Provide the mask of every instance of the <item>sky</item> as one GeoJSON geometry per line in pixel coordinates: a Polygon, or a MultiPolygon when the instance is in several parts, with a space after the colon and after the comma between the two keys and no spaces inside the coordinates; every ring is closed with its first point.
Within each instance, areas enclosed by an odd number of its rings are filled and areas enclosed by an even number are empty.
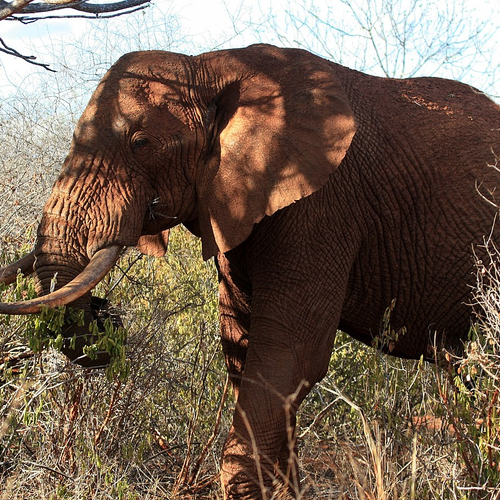
{"type": "MultiPolygon", "coordinates": [[[[380,67],[384,58],[377,62],[373,47],[369,47],[363,55],[351,47],[355,39],[347,21],[354,16],[341,0],[190,0],[179,2],[156,0],[147,13],[136,15],[135,35],[124,38],[119,47],[107,47],[110,53],[110,63],[122,53],[139,48],[164,48],[180,52],[195,53],[222,48],[239,47],[260,41],[270,42],[278,45],[305,47],[320,55],[331,58],[340,63],[376,74],[384,74],[380,67]],[[172,31],[167,43],[163,42],[167,30],[172,31]],[[304,9],[309,10],[309,15],[303,19],[304,9]],[[341,33],[340,27],[345,27],[347,33],[341,33]]],[[[482,37],[488,32],[495,32],[495,37],[474,48],[474,54],[463,54],[459,67],[450,60],[445,64],[428,64],[420,70],[415,66],[415,72],[465,80],[500,96],[500,90],[496,77],[500,60],[500,27],[500,2],[496,0],[476,0],[464,3],[470,10],[466,13],[453,11],[454,7],[460,4],[460,0],[431,0],[424,13],[406,12],[406,5],[416,0],[402,0],[400,4],[399,21],[406,25],[412,22],[423,32],[424,38],[416,39],[417,50],[436,41],[425,39],[425,31],[441,30],[441,10],[447,5],[447,16],[463,17],[454,29],[463,30],[469,19],[476,17],[484,22],[482,37]]],[[[129,21],[127,15],[104,21],[60,20],[38,21],[29,25],[3,20],[0,24],[0,37],[8,44],[25,55],[36,55],[38,61],[50,64],[55,69],[77,73],[81,68],[77,49],[87,44],[89,52],[98,52],[109,41],[101,40],[104,24],[110,32],[120,32],[129,21]],[[65,43],[65,49],[59,49],[65,43]]],[[[20,60],[0,53],[0,96],[15,95],[19,91],[35,91],[41,80],[50,86],[52,74],[20,60]]],[[[415,51],[409,51],[404,68],[394,69],[394,76],[411,75],[415,51]]],[[[368,0],[351,0],[351,5],[361,5],[354,13],[363,21],[367,11],[368,0]]],[[[387,29],[382,18],[373,28],[382,32],[387,29]]],[[[377,52],[384,49],[384,40],[380,39],[375,42],[377,52]]],[[[358,42],[366,33],[358,27],[358,42]]],[[[101,75],[105,69],[98,67],[95,73],[101,75]]],[[[411,48],[411,41],[406,41],[407,46],[411,48]]],[[[370,0],[375,4],[383,0],[370,0]]],[[[462,50],[458,43],[456,51],[462,50]]]]}
{"type": "MultiPolygon", "coordinates": [[[[210,50],[232,42],[240,47],[255,42],[255,36],[247,37],[243,33],[236,37],[233,27],[231,17],[228,13],[229,7],[237,16],[251,8],[253,11],[260,9],[257,3],[266,9],[267,0],[260,2],[246,0],[241,2],[218,0],[192,0],[185,2],[171,2],[167,0],[155,0],[154,10],[179,21],[184,38],[187,34],[191,42],[179,47],[179,51],[197,49],[201,51],[210,50]],[[236,6],[230,8],[231,3],[236,6]]],[[[10,46],[25,55],[36,55],[39,62],[52,63],[54,59],[49,47],[61,40],[71,42],[93,28],[96,20],[43,20],[27,25],[12,21],[2,21],[0,25],[0,37],[10,46]]],[[[22,81],[25,76],[37,70],[34,66],[0,52],[0,79],[9,80],[15,85],[22,81]]],[[[118,29],[126,20],[126,16],[104,21],[110,24],[111,29],[118,29]]],[[[281,0],[274,0],[275,7],[280,5],[281,0]]],[[[67,14],[74,14],[69,9],[67,14]]]]}

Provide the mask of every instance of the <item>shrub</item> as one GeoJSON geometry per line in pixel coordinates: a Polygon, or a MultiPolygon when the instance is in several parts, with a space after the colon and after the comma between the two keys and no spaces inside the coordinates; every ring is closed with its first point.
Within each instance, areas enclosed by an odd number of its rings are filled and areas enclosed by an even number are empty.
{"type": "Polygon", "coordinates": [[[53,349],[32,353],[22,338],[32,318],[11,318],[0,326],[1,378],[0,481],[8,498],[69,498],[71,492],[74,498],[100,497],[121,498],[152,498],[157,494],[168,496],[203,489],[216,479],[220,449],[219,428],[228,426],[227,417],[221,422],[219,407],[225,403],[226,376],[218,344],[217,311],[213,265],[202,263],[198,242],[184,230],[173,233],[168,258],[153,260],[132,251],[126,254],[108,278],[99,285],[98,293],[104,294],[122,310],[129,335],[127,349],[129,371],[127,379],[117,376],[110,382],[102,372],[81,369],[72,365],[53,349]]]}

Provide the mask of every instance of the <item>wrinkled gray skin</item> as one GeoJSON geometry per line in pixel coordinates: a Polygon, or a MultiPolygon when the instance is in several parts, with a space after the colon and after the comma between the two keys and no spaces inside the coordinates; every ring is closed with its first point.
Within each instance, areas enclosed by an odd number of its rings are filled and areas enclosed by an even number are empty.
{"type": "MultiPolygon", "coordinates": [[[[483,238],[489,235],[498,243],[498,229],[491,230],[496,209],[479,194],[477,188],[491,199],[500,183],[498,172],[491,167],[500,151],[500,108],[475,89],[457,82],[433,78],[398,80],[376,78],[330,63],[306,52],[261,45],[191,57],[165,52],[132,53],[121,58],[103,78],[76,128],[72,147],[44,211],[38,234],[36,270],[42,292],[48,292],[50,278],[57,272],[59,286],[78,274],[97,250],[112,245],[135,246],[155,255],[164,253],[165,231],[181,222],[202,239],[204,258],[215,256],[219,271],[222,344],[238,404],[222,457],[222,481],[226,498],[261,498],[256,462],[260,465],[265,486],[270,488],[276,465],[292,484],[297,481],[296,458],[289,455],[287,423],[313,384],[325,376],[337,327],[369,345],[378,333],[384,312],[395,298],[391,322],[393,329],[407,328],[407,333],[389,346],[391,354],[409,358],[432,357],[432,343],[459,351],[470,326],[470,285],[474,283],[473,247],[481,259],[483,238]],[[296,392],[291,416],[285,415],[283,399],[296,392]]],[[[88,295],[76,304],[89,309],[88,295]]]]}

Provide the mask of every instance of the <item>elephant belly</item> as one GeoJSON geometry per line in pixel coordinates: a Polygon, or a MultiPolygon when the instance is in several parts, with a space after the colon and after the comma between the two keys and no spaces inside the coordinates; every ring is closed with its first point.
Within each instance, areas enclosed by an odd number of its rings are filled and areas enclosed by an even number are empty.
{"type": "Polygon", "coordinates": [[[420,252],[415,242],[424,241],[425,234],[414,234],[392,242],[392,252],[380,252],[381,245],[372,243],[369,248],[361,249],[359,257],[352,267],[341,317],[340,328],[355,338],[369,345],[376,345],[391,354],[407,358],[434,358],[434,346],[441,347],[457,352],[461,351],[463,340],[467,338],[471,320],[471,289],[475,281],[471,243],[461,245],[462,252],[444,239],[437,240],[438,246],[427,241],[420,252]],[[426,247],[431,258],[423,254],[426,247]]]}

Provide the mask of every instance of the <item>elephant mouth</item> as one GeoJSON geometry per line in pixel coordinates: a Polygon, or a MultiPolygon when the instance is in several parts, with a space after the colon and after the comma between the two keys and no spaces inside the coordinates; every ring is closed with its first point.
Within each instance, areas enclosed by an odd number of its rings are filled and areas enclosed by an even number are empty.
{"type": "Polygon", "coordinates": [[[118,311],[111,305],[107,299],[91,296],[90,299],[90,312],[85,315],[86,317],[83,325],[79,325],[72,323],[68,324],[62,332],[65,339],[61,351],[72,361],[83,367],[90,368],[96,368],[105,367],[109,365],[111,358],[110,354],[104,350],[95,352],[93,356],[89,356],[84,353],[84,347],[91,345],[96,339],[91,336],[89,332],[89,322],[95,322],[99,332],[104,332],[106,329],[106,323],[110,322],[113,328],[123,328],[123,323],[118,311]]]}
{"type": "Polygon", "coordinates": [[[104,329],[104,324],[106,320],[110,320],[114,327],[124,327],[118,310],[111,305],[107,299],[95,296],[91,296],[90,304],[91,308],[91,312],[93,320],[97,321],[97,325],[100,329],[104,329]]]}

